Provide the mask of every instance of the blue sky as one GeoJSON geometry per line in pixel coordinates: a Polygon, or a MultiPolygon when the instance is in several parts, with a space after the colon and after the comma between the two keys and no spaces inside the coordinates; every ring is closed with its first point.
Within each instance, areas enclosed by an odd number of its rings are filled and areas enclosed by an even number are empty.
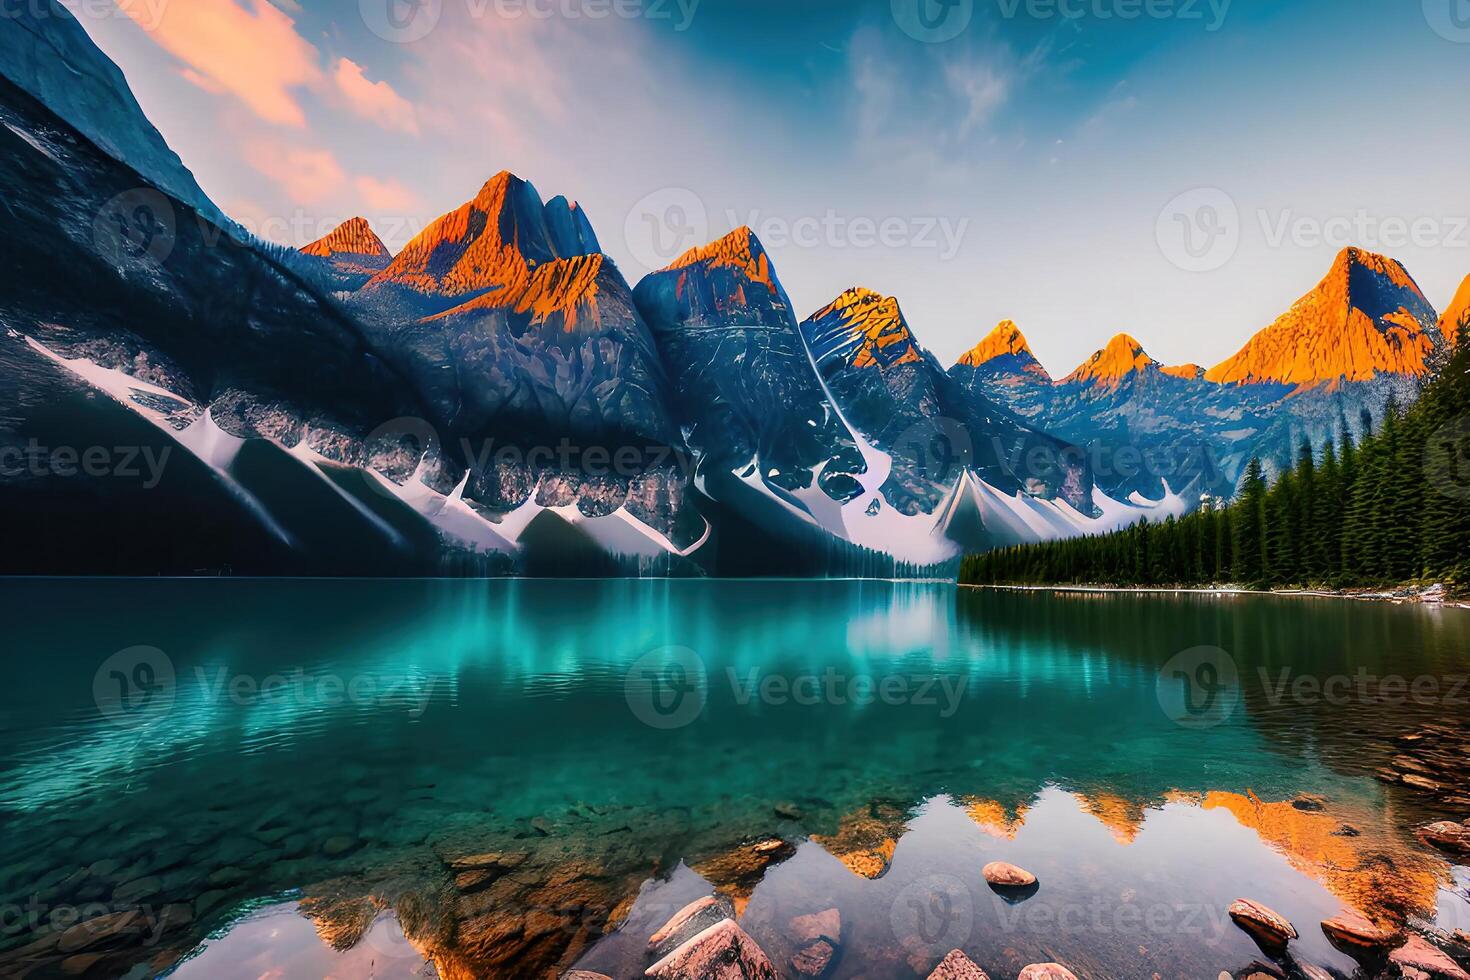
{"type": "Polygon", "coordinates": [[[148,114],[225,211],[274,238],[300,245],[352,214],[365,214],[393,248],[503,168],[584,203],[603,243],[631,281],[680,250],[748,222],[764,240],[801,317],[855,284],[896,295],[918,337],[948,363],[1003,318],[1014,318],[1053,374],[1066,373],[1119,330],[1131,333],[1159,360],[1211,364],[1227,356],[1317,282],[1343,244],[1360,244],[1402,260],[1438,308],[1470,271],[1470,103],[1470,0],[476,0],[425,0],[416,21],[400,0],[118,0],[115,12],[95,1],[75,8],[91,35],[123,69],[148,114]]]}

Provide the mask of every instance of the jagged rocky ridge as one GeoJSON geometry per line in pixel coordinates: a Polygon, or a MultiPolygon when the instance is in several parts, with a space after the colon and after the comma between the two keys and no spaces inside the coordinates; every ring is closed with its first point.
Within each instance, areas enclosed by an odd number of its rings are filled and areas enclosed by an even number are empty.
{"type": "MultiPolygon", "coordinates": [[[[1206,381],[1197,367],[1160,368],[1130,341],[1101,353],[1088,369],[1054,386],[1011,324],[945,372],[913,335],[894,299],[855,288],[799,324],[765,249],[745,228],[688,254],[630,289],[579,206],[503,172],[393,257],[361,218],[294,252],[252,241],[220,215],[142,115],[121,77],[64,12],[7,26],[0,47],[1,90],[0,177],[7,200],[0,231],[27,246],[0,275],[0,370],[13,381],[0,401],[8,443],[39,460],[0,476],[12,533],[5,571],[360,573],[448,571],[550,573],[899,572],[945,564],[964,550],[1110,529],[1183,511],[1204,491],[1229,487],[1230,470],[1193,480],[1122,480],[1082,449],[1097,438],[1126,443],[1142,434],[1176,449],[1221,436],[1250,447],[1272,438],[1287,448],[1312,404],[1318,426],[1352,417],[1378,378],[1318,386],[1312,399],[1256,366],[1235,387],[1206,381]],[[96,474],[56,465],[55,447],[104,447],[160,464],[133,477],[137,461],[96,474]],[[59,89],[41,50],[61,51],[75,85],[59,89]],[[1260,410],[1244,390],[1275,393],[1260,410]]],[[[1405,273],[1354,253],[1302,323],[1321,325],[1345,302],[1353,334],[1395,364],[1429,364],[1435,350],[1413,334],[1434,315],[1405,273]]],[[[1272,361],[1259,344],[1248,363],[1272,361]]]]}
{"type": "MultiPolygon", "coordinates": [[[[1069,376],[1054,383],[1037,361],[1014,323],[1004,321],[949,371],[970,395],[989,395],[1035,425],[1086,446],[1096,480],[1109,494],[1155,496],[1166,489],[1195,498],[1201,494],[1230,496],[1250,457],[1260,457],[1272,472],[1289,465],[1304,438],[1320,447],[1326,439],[1361,436],[1363,412],[1380,421],[1391,400],[1403,405],[1416,398],[1419,385],[1440,360],[1449,340],[1432,307],[1400,263],[1355,248],[1342,251],[1323,281],[1228,360],[1206,371],[1198,365],[1165,366],[1151,358],[1134,338],[1120,333],[1069,376]]],[[[1464,314],[1450,312],[1444,322],[1464,314]]]]}

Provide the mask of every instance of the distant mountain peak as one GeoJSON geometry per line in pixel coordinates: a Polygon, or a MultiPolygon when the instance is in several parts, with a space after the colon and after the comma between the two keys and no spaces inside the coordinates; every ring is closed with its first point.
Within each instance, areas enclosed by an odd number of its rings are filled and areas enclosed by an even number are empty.
{"type": "Polygon", "coordinates": [[[1206,370],[1203,366],[1193,363],[1186,363],[1181,365],[1169,366],[1163,366],[1159,369],[1166,375],[1189,380],[1200,380],[1204,378],[1206,370]]]}
{"type": "Polygon", "coordinates": [[[1456,344],[1460,326],[1470,326],[1470,276],[1467,277],[1460,286],[1441,319],[1439,325],[1440,332],[1447,344],[1452,346],[1456,344]]]}
{"type": "Polygon", "coordinates": [[[827,353],[842,349],[849,364],[857,368],[893,366],[921,362],[922,355],[906,323],[896,298],[856,285],[844,291],[832,302],[809,317],[807,322],[814,325],[814,351],[820,351],[819,360],[827,353]]]}
{"type": "Polygon", "coordinates": [[[773,293],[779,292],[769,258],[759,240],[748,226],[741,226],[721,238],[704,245],[691,248],[674,261],[667,269],[676,270],[702,263],[711,268],[729,268],[741,272],[747,279],[765,286],[773,293]]]}
{"type": "Polygon", "coordinates": [[[1403,265],[1395,260],[1351,246],[1340,251],[1326,277],[1269,326],[1257,333],[1237,354],[1207,371],[1207,380],[1229,384],[1274,383],[1302,386],[1343,380],[1366,381],[1381,375],[1421,376],[1426,370],[1432,354],[1441,341],[1437,315],[1403,265]]]}
{"type": "Polygon", "coordinates": [[[381,259],[391,258],[391,254],[363,217],[354,217],[339,225],[325,236],[300,249],[305,254],[325,258],[331,258],[338,255],[363,256],[381,259]]]}
{"type": "Polygon", "coordinates": [[[1035,357],[1019,328],[1011,319],[1002,321],[974,347],[962,355],[956,363],[960,366],[977,369],[984,368],[996,372],[1013,374],[1022,373],[1031,375],[1050,384],[1052,380],[1049,374],[1035,357]]]}
{"type": "Polygon", "coordinates": [[[1104,348],[1096,352],[1070,375],[1063,379],[1064,384],[1082,384],[1115,385],[1128,375],[1158,364],[1144,350],[1141,344],[1128,334],[1120,332],[1113,337],[1104,348]]]}

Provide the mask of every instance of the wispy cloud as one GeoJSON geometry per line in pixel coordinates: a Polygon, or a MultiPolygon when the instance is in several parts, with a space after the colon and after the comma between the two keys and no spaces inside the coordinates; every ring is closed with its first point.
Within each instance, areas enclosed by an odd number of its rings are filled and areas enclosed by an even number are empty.
{"type": "Polygon", "coordinates": [[[388,81],[370,81],[361,66],[347,58],[340,58],[336,64],[332,76],[336,91],[341,95],[352,112],[387,129],[416,135],[419,131],[415,108],[409,101],[398,94],[388,81]]]}
{"type": "Polygon", "coordinates": [[[298,34],[291,16],[265,0],[190,0],[168,4],[156,25],[144,22],[147,4],[122,4],[120,8],[147,30],[148,36],[183,64],[182,77],[213,93],[228,93],[241,100],[259,117],[271,123],[304,128],[307,120],[295,90],[322,82],[319,51],[298,34]]]}
{"type": "Polygon", "coordinates": [[[330,202],[348,179],[346,172],[331,151],[323,148],[299,148],[287,147],[269,139],[255,139],[245,143],[244,156],[249,165],[279,184],[294,204],[305,206],[319,206],[330,202]]]}
{"type": "Polygon", "coordinates": [[[360,176],[354,180],[354,185],[369,210],[402,214],[420,209],[423,205],[416,192],[397,180],[382,180],[369,176],[360,176]]]}

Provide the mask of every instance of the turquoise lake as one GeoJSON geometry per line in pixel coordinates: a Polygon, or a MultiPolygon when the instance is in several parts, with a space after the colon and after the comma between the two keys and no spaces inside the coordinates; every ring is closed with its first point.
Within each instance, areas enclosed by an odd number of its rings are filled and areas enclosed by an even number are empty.
{"type": "Polygon", "coordinates": [[[0,581],[12,675],[0,699],[0,972],[7,976],[352,977],[554,977],[573,966],[623,978],[643,975],[646,938],[683,904],[717,890],[735,903],[741,924],[789,976],[791,917],[836,907],[843,938],[827,977],[919,978],[957,947],[1002,980],[1032,961],[1059,960],[1084,977],[1218,977],[1264,956],[1224,913],[1236,897],[1264,901],[1297,924],[1296,957],[1348,978],[1356,967],[1316,926],[1346,905],[1419,930],[1470,930],[1470,873],[1414,837],[1426,821],[1470,816],[1454,786],[1395,779],[1419,738],[1470,745],[1470,610],[1297,597],[996,592],[872,581],[0,581]],[[1022,865],[1041,879],[1034,895],[998,896],[979,875],[995,859],[1022,865]],[[104,929],[79,935],[76,921],[106,916],[104,929]]]}

